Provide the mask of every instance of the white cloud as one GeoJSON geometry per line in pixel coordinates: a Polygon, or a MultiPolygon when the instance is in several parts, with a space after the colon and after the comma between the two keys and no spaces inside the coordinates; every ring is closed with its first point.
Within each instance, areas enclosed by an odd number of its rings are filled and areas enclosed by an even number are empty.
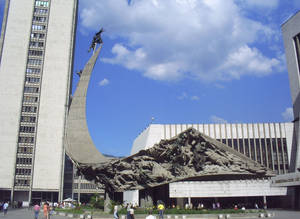
{"type": "Polygon", "coordinates": [[[196,101],[197,101],[201,99],[197,96],[191,96],[191,100],[196,101]]]}
{"type": "Polygon", "coordinates": [[[99,86],[105,86],[109,84],[110,83],[108,79],[104,78],[103,80],[99,82],[99,86]]]}
{"type": "Polygon", "coordinates": [[[287,108],[286,109],[282,114],[281,114],[284,120],[287,121],[293,121],[294,119],[293,108],[291,107],[287,108]]]}
{"type": "Polygon", "coordinates": [[[227,120],[224,119],[220,117],[213,115],[210,117],[210,120],[214,123],[227,123],[227,120]]]}
{"type": "Polygon", "coordinates": [[[196,101],[200,100],[199,96],[194,95],[190,95],[185,92],[182,92],[181,95],[178,96],[177,99],[182,100],[188,99],[189,100],[196,101]]]}
{"type": "MultiPolygon", "coordinates": [[[[98,31],[100,23],[105,29],[105,36],[112,38],[118,37],[120,43],[115,44],[111,50],[113,57],[101,59],[105,62],[121,65],[131,70],[136,70],[140,72],[146,77],[156,80],[178,80],[185,77],[209,81],[228,80],[237,79],[246,74],[258,76],[268,75],[281,70],[282,62],[279,56],[270,57],[265,55],[257,48],[252,45],[260,39],[269,40],[275,33],[271,28],[244,16],[237,1],[242,0],[204,0],[200,1],[192,0],[131,0],[130,5],[124,0],[86,0],[81,2],[80,14],[82,29],[90,31],[98,31]]],[[[267,0],[272,3],[259,3],[263,5],[275,6],[276,0],[267,0]]],[[[249,4],[260,4],[256,1],[249,4]]]]}
{"type": "Polygon", "coordinates": [[[188,96],[186,92],[184,92],[179,96],[178,95],[177,99],[182,100],[186,99],[187,97],[188,99],[188,96]]]}

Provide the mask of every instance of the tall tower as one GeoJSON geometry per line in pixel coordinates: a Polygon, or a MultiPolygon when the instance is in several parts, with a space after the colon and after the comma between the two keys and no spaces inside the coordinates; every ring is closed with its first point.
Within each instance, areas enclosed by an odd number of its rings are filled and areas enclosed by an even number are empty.
{"type": "Polygon", "coordinates": [[[289,77],[290,87],[292,100],[293,104],[294,120],[294,136],[292,148],[291,167],[290,171],[295,173],[299,167],[300,169],[300,125],[299,121],[300,113],[300,11],[299,11],[286,21],[281,27],[283,36],[286,58],[287,66],[289,77]]]}
{"type": "Polygon", "coordinates": [[[78,0],[6,0],[0,43],[0,162],[0,199],[9,199],[17,201],[37,201],[44,200],[55,201],[61,198],[63,180],[64,160],[65,155],[64,148],[65,124],[70,99],[73,59],[78,0]]]}

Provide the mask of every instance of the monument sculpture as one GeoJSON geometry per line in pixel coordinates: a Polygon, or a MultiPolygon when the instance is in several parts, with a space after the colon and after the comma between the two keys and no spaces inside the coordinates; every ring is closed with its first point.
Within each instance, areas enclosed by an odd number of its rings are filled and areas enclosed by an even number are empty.
{"type": "Polygon", "coordinates": [[[80,173],[84,175],[86,179],[93,180],[97,183],[103,184],[109,193],[128,190],[152,187],[180,180],[195,178],[199,179],[209,176],[238,176],[252,178],[257,178],[276,175],[271,170],[252,160],[228,146],[209,137],[193,129],[189,129],[169,140],[163,140],[150,149],[142,150],[136,154],[125,158],[117,159],[108,158],[100,153],[94,145],[89,133],[86,121],[86,96],[91,74],[98,57],[103,44],[101,37],[102,29],[94,36],[90,49],[95,51],[81,73],[81,76],[71,103],[67,120],[66,141],[66,153],[72,160],[80,173]]]}

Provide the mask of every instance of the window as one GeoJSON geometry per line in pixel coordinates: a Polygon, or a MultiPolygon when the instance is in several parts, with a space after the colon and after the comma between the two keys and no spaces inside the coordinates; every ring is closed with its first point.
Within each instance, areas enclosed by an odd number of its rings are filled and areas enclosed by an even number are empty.
{"type": "Polygon", "coordinates": [[[27,133],[34,133],[35,129],[35,127],[29,126],[20,126],[20,132],[27,133]]]}
{"type": "Polygon", "coordinates": [[[16,179],[15,184],[15,186],[29,186],[29,184],[30,180],[28,179],[16,179]]]}
{"type": "Polygon", "coordinates": [[[30,65],[41,65],[42,64],[42,60],[40,59],[28,59],[28,62],[26,62],[30,65]]]}
{"type": "Polygon", "coordinates": [[[37,107],[33,106],[22,106],[22,112],[36,113],[37,109],[37,107]]]}
{"type": "Polygon", "coordinates": [[[26,77],[26,83],[38,83],[40,80],[40,78],[30,77],[26,77]]]}
{"type": "Polygon", "coordinates": [[[36,0],[35,2],[35,6],[48,7],[49,6],[49,2],[47,1],[42,1],[36,0]]]}
{"type": "Polygon", "coordinates": [[[31,33],[31,38],[36,39],[44,39],[45,38],[45,34],[41,33],[31,33]]]}
{"type": "Polygon", "coordinates": [[[19,137],[19,141],[17,142],[22,143],[34,143],[34,137],[19,137]]]}
{"type": "Polygon", "coordinates": [[[38,22],[46,22],[47,17],[46,19],[46,17],[34,16],[33,17],[33,21],[38,22]]]}
{"type": "MultiPolygon", "coordinates": [[[[298,71],[299,71],[300,71],[300,33],[298,34],[294,37],[294,43],[296,52],[298,67],[298,71]]],[[[297,73],[300,73],[300,72],[299,72],[297,73]]]]}
{"type": "Polygon", "coordinates": [[[34,122],[36,121],[36,117],[30,116],[21,116],[21,122],[35,123],[34,122]]]}
{"type": "Polygon", "coordinates": [[[48,13],[48,9],[46,9],[34,8],[34,13],[37,14],[47,14],[48,13]]]}
{"type": "Polygon", "coordinates": [[[31,41],[29,46],[32,48],[43,48],[44,47],[44,43],[43,42],[39,42],[31,41]]]}
{"type": "Polygon", "coordinates": [[[31,175],[31,169],[29,169],[17,168],[16,171],[16,175],[31,175]]]}
{"type": "Polygon", "coordinates": [[[26,73],[31,74],[40,74],[40,69],[36,68],[27,68],[26,71],[26,73]]]}
{"type": "Polygon", "coordinates": [[[43,51],[37,50],[29,50],[28,54],[30,55],[28,56],[42,56],[43,55],[43,51]]]}
{"type": "Polygon", "coordinates": [[[19,158],[18,156],[17,160],[17,164],[30,165],[32,164],[32,158],[19,158]]]}
{"type": "Polygon", "coordinates": [[[37,87],[25,87],[24,89],[24,93],[38,93],[39,92],[39,88],[37,87]]]}
{"type": "Polygon", "coordinates": [[[24,96],[23,101],[24,102],[30,103],[34,103],[38,102],[38,97],[24,96]]]}
{"type": "Polygon", "coordinates": [[[32,30],[45,30],[46,28],[46,26],[44,25],[37,25],[33,24],[32,26],[32,30]]]}

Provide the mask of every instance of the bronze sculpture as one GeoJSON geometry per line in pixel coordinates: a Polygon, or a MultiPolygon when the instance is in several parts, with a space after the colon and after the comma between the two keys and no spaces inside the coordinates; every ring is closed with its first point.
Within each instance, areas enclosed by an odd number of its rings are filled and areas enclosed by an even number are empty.
{"type": "Polygon", "coordinates": [[[104,31],[103,27],[102,29],[101,27],[100,31],[95,34],[93,38],[92,42],[88,51],[89,53],[92,49],[94,51],[96,47],[97,44],[102,44],[103,42],[102,37],[101,39],[101,35],[104,31]]]}

